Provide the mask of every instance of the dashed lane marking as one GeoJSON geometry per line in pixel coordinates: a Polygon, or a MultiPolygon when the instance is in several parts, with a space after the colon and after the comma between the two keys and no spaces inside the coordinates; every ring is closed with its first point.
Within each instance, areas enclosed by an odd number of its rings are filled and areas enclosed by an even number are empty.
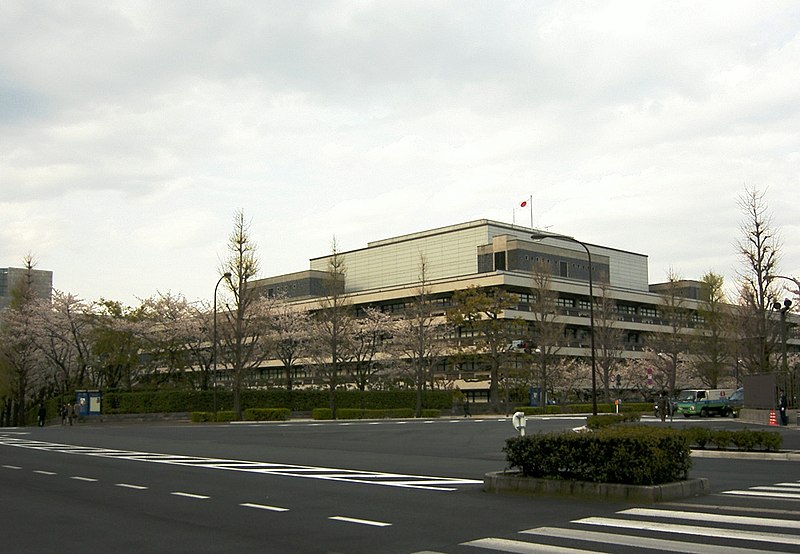
{"type": "Polygon", "coordinates": [[[176,496],[195,499],[201,499],[203,500],[211,498],[209,496],[192,493],[178,491],[170,492],[171,495],[176,496]]]}
{"type": "Polygon", "coordinates": [[[380,527],[384,527],[391,526],[391,523],[369,520],[349,517],[341,516],[332,516],[327,519],[338,521],[380,527]]]}
{"type": "Polygon", "coordinates": [[[280,512],[285,512],[290,509],[281,507],[266,505],[255,503],[243,503],[239,506],[245,507],[252,508],[269,511],[280,512]]]}

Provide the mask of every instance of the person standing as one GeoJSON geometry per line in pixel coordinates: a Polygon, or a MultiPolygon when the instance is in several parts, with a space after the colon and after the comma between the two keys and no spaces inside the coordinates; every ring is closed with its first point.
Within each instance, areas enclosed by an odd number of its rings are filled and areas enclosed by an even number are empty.
{"type": "Polygon", "coordinates": [[[471,415],[468,396],[464,395],[463,407],[464,413],[464,417],[471,417],[471,415]]]}
{"type": "Polygon", "coordinates": [[[37,415],[38,426],[43,427],[45,423],[46,419],[46,408],[44,404],[45,403],[41,403],[37,415]]]}
{"type": "Polygon", "coordinates": [[[659,413],[661,421],[666,422],[667,412],[669,409],[669,403],[668,405],[666,394],[662,392],[659,398],[659,413]]]}
{"type": "Polygon", "coordinates": [[[787,400],[785,392],[781,389],[779,392],[779,403],[780,421],[783,426],[788,425],[787,404],[787,400]]]}

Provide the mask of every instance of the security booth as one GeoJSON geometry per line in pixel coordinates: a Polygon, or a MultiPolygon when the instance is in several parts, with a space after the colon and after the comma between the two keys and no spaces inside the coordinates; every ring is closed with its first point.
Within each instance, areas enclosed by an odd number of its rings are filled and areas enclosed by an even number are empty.
{"type": "Polygon", "coordinates": [[[101,409],[102,393],[98,390],[78,390],[76,392],[77,416],[82,417],[93,416],[97,416],[101,414],[101,409]]]}

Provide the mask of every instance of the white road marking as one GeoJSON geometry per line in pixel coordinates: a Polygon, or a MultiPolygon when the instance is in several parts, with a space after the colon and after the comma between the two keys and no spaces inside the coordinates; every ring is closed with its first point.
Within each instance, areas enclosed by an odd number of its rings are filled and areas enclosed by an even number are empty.
{"type": "Polygon", "coordinates": [[[289,511],[289,509],[275,506],[272,506],[254,503],[241,503],[240,506],[259,509],[263,510],[279,512],[284,512],[289,511]]]}
{"type": "Polygon", "coordinates": [[[362,519],[346,517],[344,516],[332,516],[327,519],[345,522],[354,523],[372,526],[383,527],[391,526],[393,524],[389,523],[362,519]]]}
{"type": "Polygon", "coordinates": [[[54,472],[42,470],[35,470],[32,472],[38,474],[42,475],[46,475],[50,476],[55,475],[57,474],[54,472]]]}
{"type": "Polygon", "coordinates": [[[617,512],[621,514],[663,518],[679,519],[697,521],[704,521],[718,523],[728,523],[740,525],[753,525],[793,529],[800,529],[800,521],[783,519],[772,519],[744,516],[706,513],[686,511],[653,509],[645,508],[635,508],[617,512]]]}
{"type": "Polygon", "coordinates": [[[734,529],[718,528],[698,526],[667,524],[657,522],[637,521],[600,517],[589,517],[573,521],[573,523],[629,529],[666,532],[707,537],[727,538],[733,540],[745,540],[785,544],[800,545],[800,536],[774,533],[774,534],[752,531],[745,531],[734,529]]]}
{"type": "Polygon", "coordinates": [[[8,469],[16,470],[20,470],[23,469],[19,466],[9,465],[4,465],[1,467],[8,469]]]}
{"type": "Polygon", "coordinates": [[[548,527],[542,527],[525,531],[526,534],[547,537],[587,541],[622,546],[627,546],[642,549],[649,549],[683,553],[688,554],[770,554],[774,551],[757,550],[727,546],[689,543],[688,542],[627,535],[580,530],[548,527]]]}
{"type": "Polygon", "coordinates": [[[144,486],[125,483],[118,483],[114,485],[121,488],[125,488],[137,490],[146,490],[149,488],[145,486],[144,486]]]}
{"type": "Polygon", "coordinates": [[[78,476],[73,476],[69,478],[71,479],[86,482],[96,482],[99,480],[98,479],[86,477],[78,476]]]}
{"type": "Polygon", "coordinates": [[[179,465],[184,466],[295,477],[313,478],[331,481],[444,491],[455,491],[457,486],[483,484],[483,480],[414,475],[308,466],[252,461],[140,452],[88,447],[44,442],[6,436],[0,436],[0,445],[10,446],[70,454],[75,454],[145,462],[179,465]]]}
{"type": "Polygon", "coordinates": [[[729,491],[724,491],[720,494],[739,496],[747,496],[766,497],[777,498],[796,499],[800,499],[800,493],[789,493],[773,492],[750,490],[731,490],[729,491]]]}
{"type": "Polygon", "coordinates": [[[171,495],[189,498],[198,499],[209,499],[210,497],[211,496],[202,495],[191,493],[176,491],[170,493],[171,495]]]}
{"type": "Polygon", "coordinates": [[[563,547],[530,543],[513,540],[497,538],[485,538],[467,542],[462,544],[466,546],[472,546],[486,549],[519,554],[596,554],[597,551],[582,550],[578,549],[563,547]]]}

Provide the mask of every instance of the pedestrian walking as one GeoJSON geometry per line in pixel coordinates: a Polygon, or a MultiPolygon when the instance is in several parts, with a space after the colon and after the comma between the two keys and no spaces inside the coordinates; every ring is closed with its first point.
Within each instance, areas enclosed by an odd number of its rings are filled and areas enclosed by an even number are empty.
{"type": "Polygon", "coordinates": [[[783,426],[788,425],[787,404],[787,400],[785,392],[781,389],[779,392],[779,404],[780,421],[783,426]]]}
{"type": "Polygon", "coordinates": [[[61,404],[59,410],[61,418],[61,425],[65,425],[67,420],[68,412],[67,405],[65,404],[61,404]]]}
{"type": "Polygon", "coordinates": [[[37,415],[38,426],[43,427],[45,423],[46,419],[46,408],[44,404],[45,403],[41,403],[37,415]]]}
{"type": "Polygon", "coordinates": [[[70,404],[68,407],[68,417],[69,425],[71,426],[73,425],[73,421],[77,419],[77,413],[74,405],[70,404]]]}
{"type": "Polygon", "coordinates": [[[471,417],[471,415],[468,396],[467,398],[466,394],[464,397],[463,407],[464,413],[464,417],[471,417]]]}
{"type": "Polygon", "coordinates": [[[666,422],[667,412],[669,408],[667,400],[665,393],[661,392],[659,399],[659,413],[661,421],[666,422]]]}

